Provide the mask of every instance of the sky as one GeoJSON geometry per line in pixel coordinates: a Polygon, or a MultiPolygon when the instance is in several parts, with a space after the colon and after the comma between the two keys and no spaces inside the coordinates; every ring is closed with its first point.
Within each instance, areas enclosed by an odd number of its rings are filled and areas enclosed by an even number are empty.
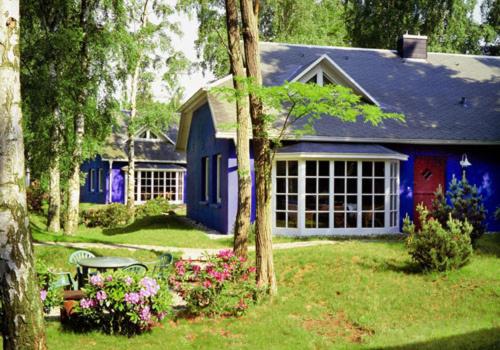
{"type": "MultiPolygon", "coordinates": [[[[183,52],[186,57],[193,63],[199,62],[195,48],[194,43],[198,36],[198,23],[196,17],[190,18],[186,13],[177,13],[170,18],[170,20],[179,22],[183,35],[180,37],[174,36],[173,39],[174,48],[183,52]]],[[[214,79],[213,75],[210,71],[203,72],[199,69],[192,69],[191,72],[183,74],[180,78],[181,79],[180,83],[184,88],[184,96],[182,101],[186,100],[200,88],[204,86],[208,82],[214,79]]],[[[158,100],[164,101],[168,99],[168,98],[161,86],[161,82],[157,81],[153,88],[153,93],[158,100]]],[[[170,5],[175,5],[175,1],[170,0],[170,5]]],[[[157,75],[161,78],[161,73],[157,75]]]]}

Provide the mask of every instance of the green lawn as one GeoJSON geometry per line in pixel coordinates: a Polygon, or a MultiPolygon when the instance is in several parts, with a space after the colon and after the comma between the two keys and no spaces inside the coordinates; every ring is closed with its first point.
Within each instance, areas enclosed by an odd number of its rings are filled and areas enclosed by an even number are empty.
{"type": "Polygon", "coordinates": [[[30,219],[33,238],[37,241],[42,242],[52,241],[61,242],[111,243],[121,243],[151,245],[180,247],[201,248],[220,248],[232,246],[232,240],[230,237],[223,239],[213,240],[208,238],[204,232],[185,223],[180,216],[157,216],[140,219],[128,226],[112,229],[90,228],[80,225],[77,233],[73,236],[67,236],[62,234],[55,234],[47,232],[45,228],[45,218],[38,215],[31,215],[30,219]]]}
{"type": "MultiPolygon", "coordinates": [[[[275,251],[275,261],[279,286],[279,296],[270,302],[265,302],[251,309],[247,315],[238,319],[211,319],[166,321],[161,328],[154,329],[151,333],[131,338],[108,336],[98,333],[80,334],[63,331],[57,322],[49,322],[47,327],[49,348],[54,349],[76,348],[81,349],[213,349],[230,348],[253,349],[345,349],[371,348],[410,349],[492,349],[500,346],[500,234],[484,237],[471,263],[460,270],[444,274],[416,274],[401,241],[342,241],[334,245],[275,251]]],[[[69,250],[62,248],[36,247],[36,256],[61,265],[69,250]]],[[[126,250],[102,253],[132,254],[126,250]]],[[[133,254],[153,254],[145,252],[133,254]]]]}

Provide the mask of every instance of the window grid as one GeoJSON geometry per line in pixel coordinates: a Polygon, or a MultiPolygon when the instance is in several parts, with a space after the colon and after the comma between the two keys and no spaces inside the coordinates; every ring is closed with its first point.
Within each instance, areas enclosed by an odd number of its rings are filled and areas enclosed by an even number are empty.
{"type": "Polygon", "coordinates": [[[396,162],[390,162],[390,175],[389,179],[390,183],[390,227],[398,225],[399,192],[398,179],[399,168],[398,170],[399,164],[396,162]]]}
{"type": "Polygon", "coordinates": [[[142,202],[159,197],[164,198],[170,201],[183,201],[183,196],[184,184],[183,173],[178,171],[170,171],[140,170],[135,172],[134,197],[136,202],[142,202]]]}
{"type": "Polygon", "coordinates": [[[381,161],[376,162],[370,161],[362,161],[362,187],[361,191],[362,195],[362,227],[385,227],[385,162],[381,161]]]}
{"type": "Polygon", "coordinates": [[[358,203],[358,176],[359,170],[357,161],[334,161],[333,186],[333,196],[334,228],[350,228],[357,227],[358,203]]]}
{"type": "Polygon", "coordinates": [[[297,228],[298,226],[298,161],[277,161],[276,170],[276,182],[277,186],[276,195],[276,227],[297,228]]]}
{"type": "Polygon", "coordinates": [[[276,185],[275,208],[276,215],[275,222],[277,228],[297,228],[300,221],[300,227],[305,229],[378,228],[396,228],[399,224],[399,161],[390,161],[308,160],[300,161],[276,161],[275,187],[276,185]],[[300,195],[301,209],[299,214],[297,199],[300,195]],[[299,166],[303,169],[299,179],[297,175],[299,166]],[[295,169],[291,175],[289,168],[295,169]],[[320,168],[324,169],[321,173],[320,168]]]}
{"type": "Polygon", "coordinates": [[[305,192],[306,196],[305,203],[305,224],[306,228],[327,228],[331,225],[329,224],[330,208],[330,161],[306,161],[306,180],[305,192]]]}

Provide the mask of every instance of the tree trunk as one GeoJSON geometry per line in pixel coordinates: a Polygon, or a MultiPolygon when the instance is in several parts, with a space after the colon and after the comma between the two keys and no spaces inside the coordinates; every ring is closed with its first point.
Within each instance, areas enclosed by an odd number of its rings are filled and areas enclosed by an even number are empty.
{"type": "Polygon", "coordinates": [[[55,154],[49,165],[49,204],[47,220],[47,227],[48,231],[53,232],[60,232],[60,214],[61,202],[60,179],[60,159],[59,154],[55,154]]]}
{"type": "MultiPolygon", "coordinates": [[[[129,214],[129,221],[133,222],[135,219],[135,151],[134,138],[135,128],[131,128],[129,124],[128,131],[128,162],[127,185],[127,207],[129,214]]],[[[131,108],[130,115],[130,123],[134,122],[137,112],[137,93],[139,81],[140,68],[142,59],[142,55],[140,54],[135,66],[131,84],[130,104],[131,108]]],[[[140,24],[139,31],[143,29],[147,21],[147,14],[148,0],[145,0],[143,10],[140,20],[140,24]]]]}
{"type": "MultiPolygon", "coordinates": [[[[263,111],[262,101],[256,96],[250,93],[250,114],[252,122],[254,155],[254,166],[256,177],[256,249],[257,285],[263,287],[267,287],[270,295],[277,295],[277,288],[273,262],[271,221],[270,214],[271,185],[271,167],[272,169],[269,141],[267,134],[267,126],[265,121],[262,117],[263,111]]],[[[262,84],[259,43],[258,25],[257,21],[259,4],[259,0],[240,0],[242,16],[245,53],[247,68],[247,76],[253,80],[255,84],[262,84]]]]}
{"type": "MultiPolygon", "coordinates": [[[[81,55],[81,61],[80,72],[82,81],[81,84],[81,90],[78,96],[79,111],[76,113],[74,123],[74,137],[75,137],[72,155],[70,173],[68,184],[68,203],[67,216],[64,229],[65,233],[69,235],[74,235],[78,227],[79,217],[80,189],[80,166],[82,159],[82,154],[84,133],[85,119],[84,109],[87,97],[86,92],[89,66],[87,35],[85,34],[80,51],[81,55]]],[[[80,26],[83,32],[86,33],[87,22],[89,11],[87,0],[82,0],[80,12],[80,26]]]]}
{"type": "MultiPolygon", "coordinates": [[[[61,120],[60,111],[57,105],[57,98],[55,99],[54,118],[54,123],[52,131],[51,144],[52,157],[49,161],[49,205],[47,219],[47,230],[53,232],[60,232],[61,191],[60,188],[60,159],[61,137],[60,130],[61,120]]],[[[51,73],[51,78],[56,84],[57,76],[55,64],[52,63],[50,67],[51,73]]]]}
{"type": "MultiPolygon", "coordinates": [[[[237,256],[247,258],[248,252],[248,233],[250,228],[251,210],[251,185],[250,164],[249,141],[249,116],[247,104],[244,100],[240,99],[236,101],[237,127],[237,143],[236,147],[238,170],[238,208],[235,225],[234,234],[234,251],[237,256]]],[[[243,83],[236,78],[244,78],[246,75],[243,63],[240,42],[240,36],[236,0],[226,0],[226,16],[230,62],[234,88],[241,92],[244,91],[243,83]]]]}
{"type": "Polygon", "coordinates": [[[24,349],[46,349],[46,344],[41,303],[34,268],[33,250],[28,221],[25,189],[24,146],[23,141],[19,68],[20,68],[19,35],[19,1],[3,0],[0,3],[0,194],[0,299],[4,316],[0,321],[4,350],[24,349]]]}
{"type": "MultiPolygon", "coordinates": [[[[135,156],[134,133],[135,129],[128,126],[128,162],[127,185],[127,207],[129,214],[129,221],[133,222],[135,218],[135,156]]],[[[131,109],[130,114],[130,124],[135,119],[137,111],[136,101],[137,103],[137,94],[140,66],[140,61],[139,59],[134,70],[134,74],[132,78],[130,100],[131,109]]]]}

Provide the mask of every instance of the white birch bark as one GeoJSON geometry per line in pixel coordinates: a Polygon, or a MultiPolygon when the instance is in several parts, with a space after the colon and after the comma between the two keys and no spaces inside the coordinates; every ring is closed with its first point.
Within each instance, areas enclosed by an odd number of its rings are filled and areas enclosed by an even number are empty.
{"type": "Polygon", "coordinates": [[[0,7],[0,198],[0,295],[4,316],[2,323],[3,348],[7,350],[20,349],[46,349],[40,298],[34,271],[33,251],[26,205],[24,150],[22,123],[20,84],[19,17],[19,0],[0,0],[0,7]]]}

